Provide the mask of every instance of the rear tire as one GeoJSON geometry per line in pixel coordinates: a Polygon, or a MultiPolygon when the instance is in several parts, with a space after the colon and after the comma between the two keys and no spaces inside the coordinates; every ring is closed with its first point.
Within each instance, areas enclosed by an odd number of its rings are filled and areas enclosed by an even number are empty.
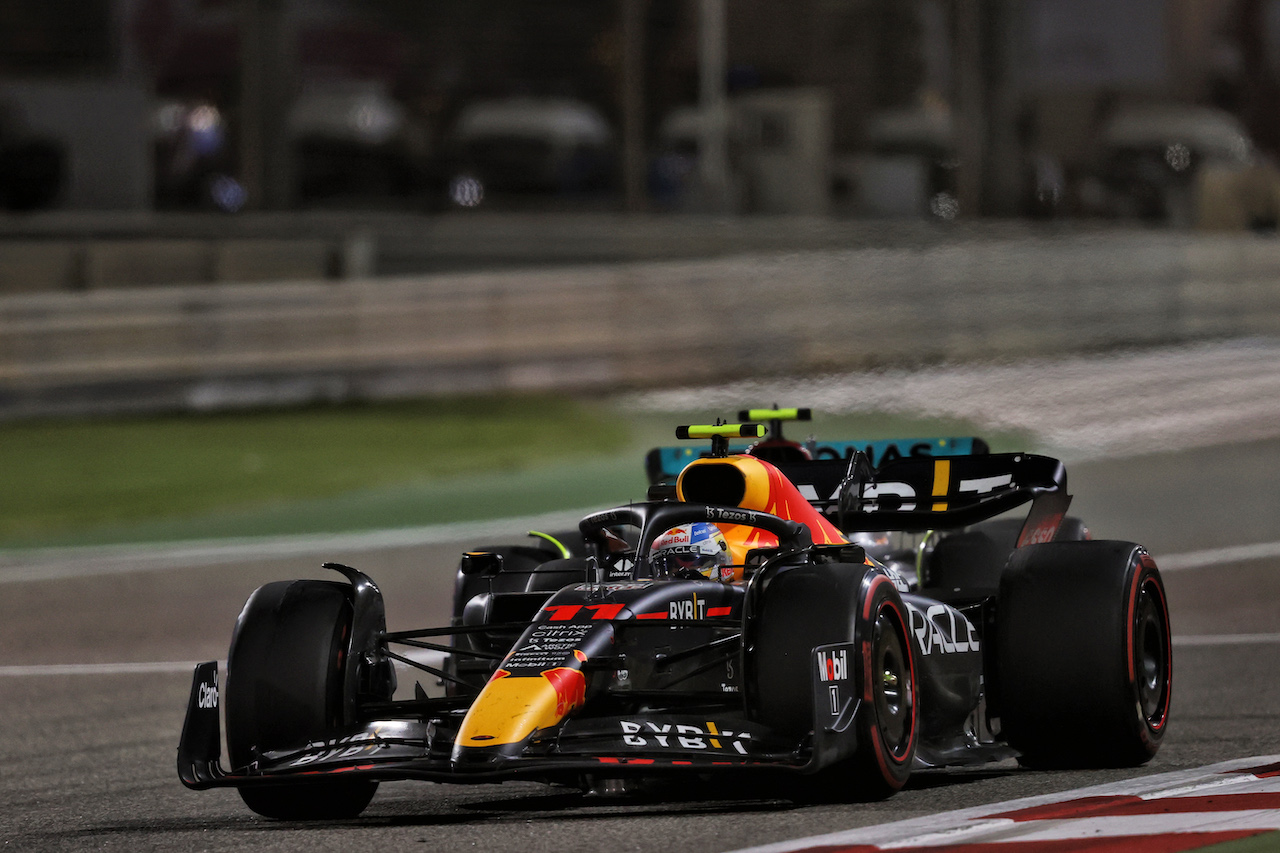
{"type": "Polygon", "coordinates": [[[1172,661],[1168,609],[1162,580],[1153,560],[1139,545],[1116,541],[1053,542],[1017,550],[1002,579],[999,593],[996,637],[1000,714],[1003,737],[1022,753],[1021,762],[1033,767],[1130,767],[1145,764],[1157,751],[1167,728],[1172,678],[1172,661]]]}
{"type": "Polygon", "coordinates": [[[805,795],[822,799],[857,800],[881,799],[900,789],[907,781],[915,755],[919,721],[915,660],[903,604],[890,578],[877,571],[849,565],[813,565],[784,570],[768,582],[748,642],[748,702],[753,717],[781,734],[802,738],[814,725],[812,649],[825,644],[856,642],[863,703],[857,717],[857,750],[849,759],[816,774],[805,795]]]}
{"type": "MultiPolygon", "coordinates": [[[[260,751],[304,746],[306,741],[325,738],[343,726],[343,689],[347,647],[353,616],[350,587],[339,583],[302,580],[270,583],[252,593],[237,621],[229,653],[225,693],[228,756],[235,769],[249,765],[260,751]]],[[[283,820],[341,819],[358,816],[370,802],[377,788],[377,781],[343,780],[242,787],[238,790],[246,805],[261,816],[283,820]]]]}

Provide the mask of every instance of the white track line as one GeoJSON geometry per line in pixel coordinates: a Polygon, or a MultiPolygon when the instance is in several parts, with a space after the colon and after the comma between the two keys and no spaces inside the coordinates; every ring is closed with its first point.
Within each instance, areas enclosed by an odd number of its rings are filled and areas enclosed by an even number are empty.
{"type": "Polygon", "coordinates": [[[475,543],[479,539],[509,537],[521,530],[575,527],[584,516],[600,508],[592,507],[523,517],[349,533],[249,538],[165,543],[0,551],[0,584],[147,571],[185,569],[267,558],[284,558],[315,555],[341,561],[348,553],[459,542],[475,543]]]}
{"type": "Polygon", "coordinates": [[[1172,555],[1156,556],[1158,566],[1162,572],[1178,571],[1219,565],[1280,557],[1280,542],[1269,542],[1204,550],[1172,555]]]}
{"type": "Polygon", "coordinates": [[[1280,643],[1280,633],[1254,633],[1250,634],[1203,635],[1173,636],[1172,645],[1176,647],[1198,647],[1232,645],[1256,645],[1280,643]]]}
{"type": "Polygon", "coordinates": [[[13,676],[68,676],[113,675],[191,673],[199,661],[173,661],[167,662],[97,663],[86,664],[16,665],[0,666],[0,677],[13,676]]]}

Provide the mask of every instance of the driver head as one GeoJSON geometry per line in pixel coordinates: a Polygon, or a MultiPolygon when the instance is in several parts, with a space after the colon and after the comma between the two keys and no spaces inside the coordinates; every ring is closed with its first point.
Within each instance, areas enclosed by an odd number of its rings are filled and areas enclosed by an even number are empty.
{"type": "Polygon", "coordinates": [[[667,531],[656,539],[650,549],[650,561],[655,577],[702,578],[726,582],[731,581],[734,576],[726,540],[717,526],[707,522],[695,522],[678,526],[667,531]]]}

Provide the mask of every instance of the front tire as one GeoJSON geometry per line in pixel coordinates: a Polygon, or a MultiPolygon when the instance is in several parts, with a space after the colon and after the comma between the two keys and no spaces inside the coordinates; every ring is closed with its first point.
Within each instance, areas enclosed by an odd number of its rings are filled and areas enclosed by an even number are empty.
{"type": "Polygon", "coordinates": [[[1155,756],[1167,728],[1172,678],[1172,659],[1168,608],[1163,584],[1154,561],[1139,545],[1116,541],[1080,541],[1029,546],[1016,551],[1002,579],[998,601],[997,648],[1002,734],[1022,755],[1021,762],[1032,767],[1134,767],[1155,756]]]}
{"type": "MultiPolygon", "coordinates": [[[[339,583],[303,580],[269,583],[252,593],[237,621],[229,653],[225,693],[228,756],[236,770],[253,762],[259,751],[304,746],[306,741],[324,738],[351,721],[343,720],[343,689],[347,647],[353,616],[350,587],[339,583]]],[[[363,779],[240,787],[239,792],[246,805],[261,816],[284,820],[337,819],[355,817],[370,803],[378,783],[363,779]]]]}
{"type": "Polygon", "coordinates": [[[818,773],[806,794],[823,799],[881,800],[903,787],[910,774],[918,740],[919,716],[915,655],[901,598],[888,576],[860,565],[821,564],[786,569],[770,579],[748,637],[748,702],[754,718],[780,733],[801,738],[814,727],[813,649],[824,644],[855,642],[862,703],[855,722],[857,745],[853,756],[818,773]]]}
{"type": "Polygon", "coordinates": [[[858,717],[858,749],[846,768],[847,778],[861,799],[882,799],[901,789],[908,780],[916,752],[919,711],[917,704],[918,688],[913,649],[904,606],[892,583],[882,576],[877,576],[872,587],[864,590],[859,627],[860,658],[873,664],[863,672],[863,710],[858,717]]]}

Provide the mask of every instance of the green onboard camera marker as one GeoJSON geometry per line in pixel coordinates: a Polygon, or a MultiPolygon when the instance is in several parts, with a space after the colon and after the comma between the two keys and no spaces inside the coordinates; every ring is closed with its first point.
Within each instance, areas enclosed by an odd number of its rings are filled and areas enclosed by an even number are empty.
{"type": "Polygon", "coordinates": [[[783,421],[811,421],[811,408],[779,408],[775,406],[771,409],[748,409],[739,411],[738,416],[740,421],[768,421],[768,429],[773,441],[778,442],[784,441],[782,427],[783,421]]]}
{"type": "Polygon", "coordinates": [[[730,424],[718,423],[713,425],[696,425],[680,426],[676,428],[676,438],[682,440],[711,439],[712,443],[712,457],[724,457],[728,455],[729,445],[729,438],[762,438],[768,431],[762,424],[754,423],[730,424]]]}
{"type": "Polygon", "coordinates": [[[738,416],[741,421],[782,421],[786,420],[811,421],[811,408],[774,408],[772,409],[748,409],[739,411],[738,416]]]}

